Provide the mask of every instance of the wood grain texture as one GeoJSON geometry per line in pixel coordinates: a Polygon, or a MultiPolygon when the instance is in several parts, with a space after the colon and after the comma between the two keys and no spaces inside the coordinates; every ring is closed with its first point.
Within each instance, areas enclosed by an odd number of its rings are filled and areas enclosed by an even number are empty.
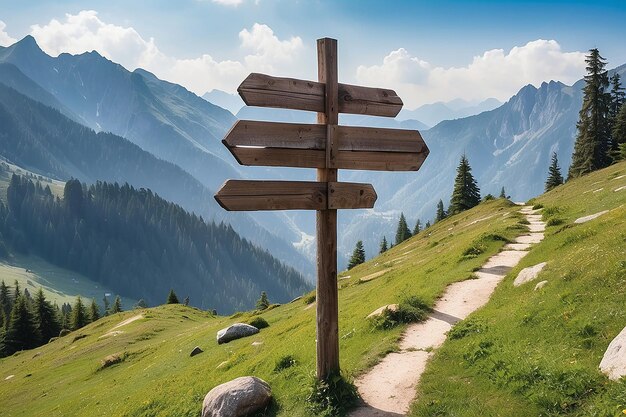
{"type": "MultiPolygon", "coordinates": [[[[317,337],[316,350],[317,355],[316,368],[317,379],[323,380],[339,373],[338,304],[337,273],[337,211],[333,209],[316,211],[317,261],[317,288],[316,333],[317,337]]],[[[318,123],[329,125],[338,125],[337,40],[324,38],[317,41],[318,61],[318,80],[325,85],[324,113],[318,113],[317,118],[318,123]]],[[[337,182],[337,169],[326,168],[317,170],[317,180],[323,182],[337,182]]],[[[327,138],[324,163],[330,159],[329,153],[332,147],[327,138]]]]}
{"type": "MultiPolygon", "coordinates": [[[[289,78],[276,77],[252,72],[238,87],[238,92],[247,106],[252,106],[282,108],[310,111],[325,113],[325,83],[289,78]]],[[[390,117],[395,117],[403,107],[403,102],[393,89],[374,88],[344,84],[338,84],[337,97],[338,112],[343,113],[390,117]]]]}
{"type": "Polygon", "coordinates": [[[228,180],[215,195],[217,202],[225,209],[229,211],[289,210],[321,210],[327,208],[327,184],[316,182],[292,181],[264,181],[242,180],[228,180]]]}
{"type": "Polygon", "coordinates": [[[227,211],[294,210],[358,209],[367,208],[373,208],[377,196],[372,184],[329,182],[283,181],[235,180],[228,180],[215,195],[216,201],[227,211]]]}
{"type": "Polygon", "coordinates": [[[428,148],[418,130],[409,130],[346,126],[313,124],[280,123],[274,122],[238,120],[224,138],[224,144],[228,147],[240,146],[322,150],[326,149],[327,138],[330,137],[336,157],[336,151],[356,151],[414,153],[426,152],[428,148]]]}

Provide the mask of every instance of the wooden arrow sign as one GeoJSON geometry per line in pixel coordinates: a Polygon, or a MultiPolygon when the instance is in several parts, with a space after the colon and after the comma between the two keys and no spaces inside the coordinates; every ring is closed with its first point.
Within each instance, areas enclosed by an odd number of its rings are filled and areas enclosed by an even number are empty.
{"type": "Polygon", "coordinates": [[[272,181],[228,180],[215,195],[215,199],[225,210],[232,211],[287,210],[316,210],[370,208],[374,206],[377,196],[371,184],[331,182],[272,181]]]}
{"type": "MultiPolygon", "coordinates": [[[[268,107],[283,108],[325,113],[325,84],[319,82],[277,77],[255,73],[251,73],[239,86],[238,91],[246,105],[268,107]]],[[[364,87],[338,83],[338,109],[340,113],[362,114],[366,115],[394,117],[398,114],[404,104],[394,90],[364,87]]]]}
{"type": "Polygon", "coordinates": [[[367,170],[412,171],[419,170],[429,151],[418,131],[362,127],[280,123],[241,120],[230,129],[223,142],[241,165],[302,167],[303,168],[335,168],[367,170]],[[332,142],[335,146],[335,154],[333,159],[327,160],[326,149],[328,137],[332,138],[332,142]]]}

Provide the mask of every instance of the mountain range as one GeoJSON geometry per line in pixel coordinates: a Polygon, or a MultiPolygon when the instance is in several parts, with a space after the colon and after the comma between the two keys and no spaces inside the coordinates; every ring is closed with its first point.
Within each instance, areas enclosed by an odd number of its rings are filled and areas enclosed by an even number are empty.
{"type": "MultiPolygon", "coordinates": [[[[494,99],[475,104],[457,101],[424,106],[414,111],[405,111],[396,119],[377,118],[357,115],[341,115],[340,124],[416,129],[420,130],[431,152],[419,172],[400,173],[341,171],[340,181],[371,182],[378,192],[376,209],[339,212],[339,267],[344,267],[356,241],[363,240],[368,257],[376,253],[382,236],[393,237],[400,212],[404,212],[410,223],[432,219],[438,199],[448,203],[459,158],[465,152],[483,194],[498,194],[503,186],[513,200],[525,200],[542,192],[551,152],[557,152],[562,170],[566,172],[569,165],[576,131],[576,123],[582,100],[582,80],[570,86],[554,80],[537,86],[528,85],[499,107],[470,116],[443,121],[428,129],[427,124],[443,116],[438,110],[450,109],[449,117],[459,117],[498,105],[494,99]]],[[[132,141],[144,150],[180,167],[204,186],[209,194],[226,178],[313,180],[314,170],[280,168],[240,167],[219,141],[237,118],[244,119],[315,123],[314,113],[243,106],[234,116],[228,111],[210,103],[179,86],[163,81],[140,69],[130,72],[94,52],[74,56],[62,53],[58,58],[49,57],[38,48],[33,38],[27,37],[13,46],[0,49],[0,62],[11,64],[24,75],[38,86],[20,87],[19,75],[14,75],[13,88],[57,109],[70,119],[76,120],[96,130],[107,130],[132,141]]],[[[236,230],[310,276],[313,270],[315,225],[313,214],[308,212],[226,213],[207,200],[206,211],[196,211],[207,218],[230,221],[236,230]]],[[[234,109],[222,92],[214,91],[204,96],[234,109]]],[[[199,210],[183,201],[176,202],[191,210],[199,210]]],[[[614,70],[622,74],[626,72],[624,65],[614,70]]]]}
{"type": "Polygon", "coordinates": [[[423,105],[413,110],[402,109],[397,118],[403,120],[414,119],[419,120],[429,126],[434,126],[444,120],[451,120],[470,116],[482,113],[482,112],[492,110],[504,104],[495,98],[490,98],[477,103],[467,101],[460,99],[453,100],[449,102],[439,102],[423,105]]]}

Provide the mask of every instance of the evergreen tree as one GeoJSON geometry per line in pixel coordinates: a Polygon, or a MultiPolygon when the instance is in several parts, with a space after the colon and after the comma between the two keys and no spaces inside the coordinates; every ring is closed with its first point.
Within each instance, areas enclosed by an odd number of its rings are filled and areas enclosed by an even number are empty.
{"type": "Polygon", "coordinates": [[[505,190],[504,186],[503,188],[502,186],[501,191],[499,197],[500,198],[505,198],[505,199],[507,198],[505,190]]]}
{"type": "Polygon", "coordinates": [[[77,330],[83,327],[89,323],[89,319],[85,305],[84,305],[80,296],[77,296],[76,301],[72,309],[72,312],[70,320],[70,330],[77,330]]]}
{"type": "Polygon", "coordinates": [[[19,283],[16,279],[14,282],[13,301],[14,304],[21,295],[21,291],[20,288],[19,283]]]}
{"type": "Polygon", "coordinates": [[[446,214],[442,200],[439,200],[438,204],[437,205],[435,222],[438,222],[446,218],[446,214]]]}
{"type": "Polygon", "coordinates": [[[363,245],[363,243],[360,239],[356,244],[355,248],[351,257],[348,264],[348,269],[352,269],[354,267],[365,262],[365,253],[363,245]]]}
{"type": "Polygon", "coordinates": [[[97,304],[93,298],[89,308],[89,314],[90,320],[91,322],[95,322],[97,320],[101,317],[98,304],[97,304]]]}
{"type": "Polygon", "coordinates": [[[167,299],[166,303],[169,304],[179,304],[179,301],[173,289],[170,289],[167,299]]]}
{"type": "Polygon", "coordinates": [[[560,168],[558,164],[558,161],[556,152],[552,152],[551,164],[549,168],[548,176],[545,185],[545,190],[546,192],[551,190],[557,186],[563,184],[563,178],[561,174],[560,168]]]}
{"type": "Polygon", "coordinates": [[[395,239],[395,243],[396,245],[403,242],[411,237],[411,232],[408,227],[405,217],[403,213],[402,212],[398,223],[395,239]]]}
{"type": "Polygon", "coordinates": [[[429,221],[427,221],[425,225],[425,229],[427,229],[431,227],[431,222],[429,221]]]}
{"type": "Polygon", "coordinates": [[[417,235],[421,230],[421,224],[420,219],[417,219],[415,226],[413,230],[413,235],[417,235]]]}
{"type": "Polygon", "coordinates": [[[110,303],[109,303],[107,295],[105,294],[103,298],[104,310],[104,315],[107,316],[110,314],[110,303]]]}
{"type": "Polygon", "coordinates": [[[609,85],[608,74],[604,69],[607,63],[595,47],[586,58],[587,68],[587,74],[584,78],[585,82],[583,103],[579,115],[579,119],[577,123],[577,135],[571,164],[569,169],[568,178],[576,178],[593,171],[608,166],[610,161],[609,152],[611,146],[609,115],[610,93],[605,92],[609,85]]]}
{"type": "Polygon", "coordinates": [[[449,214],[456,214],[480,204],[480,190],[471,172],[471,168],[465,154],[463,154],[458,167],[449,209],[449,214]]]}
{"type": "Polygon", "coordinates": [[[28,308],[25,300],[23,296],[19,296],[15,302],[12,309],[8,327],[5,336],[5,353],[10,355],[19,350],[30,349],[37,346],[41,338],[38,332],[31,312],[28,308]]]}
{"type": "Polygon", "coordinates": [[[185,306],[189,306],[190,299],[189,296],[186,296],[183,303],[185,306]]]}
{"type": "Polygon", "coordinates": [[[146,308],[148,307],[146,301],[142,299],[140,299],[137,303],[134,308],[137,309],[146,308]]]}
{"type": "Polygon", "coordinates": [[[41,336],[40,344],[45,344],[53,337],[58,336],[61,329],[61,323],[54,307],[46,298],[41,287],[37,292],[33,304],[34,320],[37,330],[41,336]]]}
{"type": "Polygon", "coordinates": [[[260,297],[256,302],[256,309],[259,310],[264,310],[268,308],[270,304],[268,297],[265,291],[262,291],[260,297]]]}
{"type": "Polygon", "coordinates": [[[111,312],[109,313],[113,314],[118,313],[123,311],[121,301],[121,299],[119,295],[117,295],[111,308],[111,312]]]}
{"type": "Polygon", "coordinates": [[[621,144],[618,131],[618,135],[614,135],[616,125],[618,121],[618,116],[621,109],[626,101],[626,94],[621,84],[620,76],[616,71],[611,78],[611,86],[609,111],[609,115],[611,139],[611,149],[610,151],[612,160],[619,160],[619,146],[621,144]]]}
{"type": "Polygon", "coordinates": [[[387,251],[388,249],[388,243],[385,236],[384,235],[380,245],[379,254],[381,254],[387,251]]]}
{"type": "Polygon", "coordinates": [[[621,107],[615,119],[613,126],[612,134],[612,138],[616,146],[616,150],[613,154],[615,160],[624,159],[626,158],[622,155],[623,151],[620,153],[620,147],[626,146],[626,103],[621,106],[621,107]]]}
{"type": "Polygon", "coordinates": [[[0,284],[0,309],[2,312],[5,319],[4,328],[8,323],[8,319],[11,311],[12,303],[9,291],[9,287],[5,283],[3,279],[0,284]]]}

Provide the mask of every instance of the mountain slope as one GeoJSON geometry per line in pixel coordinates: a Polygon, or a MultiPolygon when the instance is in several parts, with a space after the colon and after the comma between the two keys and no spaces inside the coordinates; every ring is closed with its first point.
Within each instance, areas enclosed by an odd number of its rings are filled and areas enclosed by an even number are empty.
{"type": "Polygon", "coordinates": [[[164,200],[149,190],[137,190],[127,184],[122,186],[100,182],[88,187],[76,180],[66,183],[62,199],[55,198],[49,189],[25,177],[13,175],[7,193],[7,205],[0,203],[0,237],[8,247],[21,254],[33,253],[56,265],[75,271],[122,294],[135,299],[143,299],[150,304],[160,304],[169,290],[174,288],[182,297],[190,296],[192,305],[228,312],[252,307],[263,289],[272,295],[276,301],[285,302],[310,288],[296,271],[283,265],[267,252],[254,246],[237,235],[230,226],[204,222],[200,217],[185,212],[181,207],[164,200]]]}
{"type": "MultiPolygon", "coordinates": [[[[230,317],[212,317],[201,311],[181,306],[167,306],[112,315],[79,331],[85,338],[77,339],[72,335],[37,349],[0,360],[0,377],[15,375],[0,385],[4,408],[15,415],[57,413],[78,415],[164,415],[198,416],[203,396],[216,385],[244,375],[254,375],[270,382],[276,402],[271,412],[279,416],[304,416],[315,364],[315,310],[301,300],[260,313],[240,313],[230,317]],[[247,320],[260,315],[271,324],[257,335],[219,346],[214,341],[216,331],[234,322],[247,320]],[[106,369],[100,369],[102,359],[117,352],[125,360],[106,369]],[[290,354],[296,361],[287,369],[275,370],[276,362],[290,354]],[[117,329],[124,332],[111,338],[110,331],[125,320],[140,315],[140,319],[117,329]],[[191,359],[188,354],[196,344],[206,352],[191,359]],[[58,375],[64,376],[64,384],[58,384],[58,375]]],[[[476,417],[490,415],[539,417],[539,408],[516,391],[517,384],[483,390],[500,382],[488,380],[491,374],[466,367],[467,358],[457,355],[457,347],[474,353],[483,337],[515,349],[506,361],[539,361],[551,364],[568,389],[581,380],[589,390],[583,398],[549,414],[567,416],[616,415],[616,406],[625,404],[623,383],[610,382],[596,371],[601,355],[612,337],[626,324],[623,307],[624,275],[614,275],[619,271],[623,245],[614,243],[626,234],[625,216],[626,190],[612,191],[626,184],[626,162],[569,183],[540,198],[546,206],[559,205],[563,210],[558,214],[565,224],[550,226],[543,244],[533,247],[520,266],[510,273],[483,312],[495,312],[479,331],[446,343],[427,370],[427,377],[421,387],[417,415],[451,415],[476,417]],[[520,268],[551,257],[546,273],[553,274],[544,292],[532,292],[532,288],[511,289],[511,282],[520,268]],[[607,209],[614,211],[587,224],[573,225],[573,218],[607,209]],[[592,319],[592,330],[599,330],[593,337],[579,331],[592,319]],[[510,328],[527,329],[523,337],[507,333],[510,328]],[[604,188],[593,200],[583,192],[604,188]],[[434,365],[446,362],[450,372],[434,365]],[[612,286],[597,286],[598,279],[612,286]],[[599,248],[603,256],[594,255],[599,248]]],[[[339,325],[341,365],[346,375],[355,375],[371,367],[384,353],[392,351],[405,326],[384,330],[374,329],[364,317],[379,307],[415,295],[431,306],[449,283],[471,278],[472,271],[501,249],[507,239],[526,231],[517,207],[499,198],[444,220],[424,232],[339,277],[339,325]],[[477,256],[464,256],[470,248],[477,256]]],[[[547,396],[555,389],[539,381],[536,386],[547,396]]],[[[475,367],[488,362],[478,355],[475,367]]]]}
{"type": "Polygon", "coordinates": [[[413,119],[417,119],[432,126],[434,126],[443,121],[457,119],[479,114],[483,112],[492,110],[502,105],[500,101],[492,97],[477,104],[473,104],[459,99],[446,103],[440,102],[423,105],[414,110],[409,110],[403,109],[398,116],[399,120],[413,119]]]}

